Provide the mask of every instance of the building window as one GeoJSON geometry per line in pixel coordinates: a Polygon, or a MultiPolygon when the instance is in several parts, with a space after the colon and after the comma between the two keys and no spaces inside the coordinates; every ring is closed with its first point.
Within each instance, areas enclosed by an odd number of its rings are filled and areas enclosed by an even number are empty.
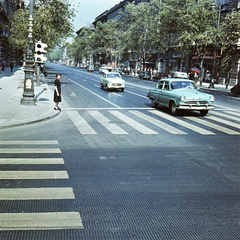
{"type": "Polygon", "coordinates": [[[229,4],[229,0],[216,0],[216,4],[219,6],[220,5],[224,5],[229,4]]]}

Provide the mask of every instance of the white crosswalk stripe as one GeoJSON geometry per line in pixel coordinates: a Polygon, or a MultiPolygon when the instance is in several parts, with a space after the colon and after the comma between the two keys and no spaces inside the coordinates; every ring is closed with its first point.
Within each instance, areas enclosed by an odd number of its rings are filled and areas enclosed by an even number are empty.
{"type": "Polygon", "coordinates": [[[150,110],[149,112],[173,122],[186,128],[191,129],[191,130],[203,135],[214,135],[216,134],[212,132],[199,127],[195,125],[189,123],[185,121],[184,121],[172,116],[170,116],[167,114],[154,110],[150,110]]]}
{"type": "Polygon", "coordinates": [[[99,122],[107,129],[112,133],[115,134],[129,134],[126,132],[118,126],[115,124],[113,122],[112,124],[110,120],[97,111],[89,111],[90,114],[99,122]]]}
{"type": "MultiPolygon", "coordinates": [[[[221,126],[217,124],[211,123],[213,122],[208,121],[198,118],[189,117],[185,117],[185,119],[188,119],[197,123],[199,123],[206,126],[219,131],[223,132],[227,134],[234,135],[240,135],[240,132],[235,131],[225,127],[221,126]]],[[[214,117],[211,117],[208,119],[215,120],[219,121],[220,120],[214,117]]]]}
{"type": "Polygon", "coordinates": [[[118,111],[109,111],[110,113],[121,120],[129,125],[136,130],[144,134],[158,134],[158,133],[148,128],[134,120],[118,111]]]}
{"type": "Polygon", "coordinates": [[[181,135],[189,134],[188,129],[202,135],[216,135],[219,131],[231,135],[239,135],[240,131],[236,131],[240,128],[239,121],[238,114],[233,112],[224,112],[212,111],[207,117],[193,116],[188,116],[176,117],[158,110],[154,110],[144,109],[145,113],[144,113],[138,109],[133,110],[127,109],[124,110],[125,112],[118,110],[104,108],[99,110],[95,109],[94,110],[88,109],[84,111],[88,114],[83,114],[84,109],[78,109],[81,111],[81,115],[76,110],[68,111],[68,114],[75,125],[81,134],[98,134],[97,129],[93,129],[90,125],[94,122],[89,123],[81,116],[83,116],[89,119],[89,115],[91,116],[106,129],[112,134],[118,135],[125,134],[130,134],[129,126],[134,129],[143,134],[148,134],[148,135],[161,133],[161,129],[172,134],[181,135]],[[152,130],[151,125],[157,126],[160,131],[152,130]],[[180,130],[176,125],[182,126],[180,130]],[[176,126],[171,126],[172,122],[176,126]],[[121,127],[117,125],[121,123],[121,127]],[[122,123],[126,123],[125,127],[122,123]],[[222,126],[223,124],[228,126],[222,126]],[[116,120],[113,119],[114,116],[116,120]]]}
{"type": "Polygon", "coordinates": [[[68,115],[77,128],[81,134],[97,134],[91,126],[75,111],[67,111],[68,115]]]}
{"type": "Polygon", "coordinates": [[[0,158],[0,164],[2,165],[7,164],[7,165],[11,164],[18,165],[27,165],[32,164],[30,165],[47,164],[64,164],[64,162],[63,158],[0,158]]]}
{"type": "MultiPolygon", "coordinates": [[[[69,229],[83,229],[83,224],[79,212],[40,212],[24,213],[20,212],[13,213],[0,213],[0,231],[46,230],[69,229]]],[[[76,199],[72,187],[52,187],[43,188],[0,188],[0,201],[6,201],[10,200],[14,201],[35,200],[41,201],[42,200],[65,200],[76,199]]],[[[8,147],[4,148],[0,148],[0,154],[14,154],[14,156],[18,154],[52,154],[56,155],[62,152],[59,148],[25,148],[22,146],[31,145],[29,146],[42,145],[54,145],[58,144],[58,141],[0,141],[0,146],[14,146],[14,148],[8,147]],[[16,148],[17,144],[21,147],[16,148]]],[[[25,180],[29,179],[36,180],[42,180],[55,179],[68,180],[69,178],[67,171],[19,171],[11,171],[5,170],[0,172],[0,180],[25,180]]],[[[0,159],[0,165],[35,165],[64,164],[64,160],[61,158],[27,158],[29,157],[19,158],[5,157],[0,159]]]]}
{"type": "MultiPolygon", "coordinates": [[[[225,117],[226,118],[227,117],[229,119],[240,122],[240,117],[239,119],[240,115],[239,113],[238,117],[232,116],[231,116],[229,112],[227,116],[226,113],[220,113],[216,111],[211,114],[216,115],[221,117],[225,117]]],[[[234,115],[235,114],[231,113],[232,114],[234,115]]]]}
{"type": "Polygon", "coordinates": [[[52,199],[75,199],[74,193],[72,188],[12,188],[8,189],[4,188],[6,189],[0,189],[0,200],[33,200],[52,199]]]}
{"type": "Polygon", "coordinates": [[[186,134],[186,133],[176,128],[172,127],[172,126],[161,121],[142,113],[138,111],[129,111],[133,114],[134,114],[139,117],[159,127],[160,128],[164,129],[164,130],[169,132],[173,134],[186,134]]]}
{"type": "Polygon", "coordinates": [[[16,231],[31,230],[50,230],[71,229],[82,229],[83,227],[82,221],[79,212],[51,212],[45,213],[0,213],[0,231],[8,231],[12,230],[16,231]]]}

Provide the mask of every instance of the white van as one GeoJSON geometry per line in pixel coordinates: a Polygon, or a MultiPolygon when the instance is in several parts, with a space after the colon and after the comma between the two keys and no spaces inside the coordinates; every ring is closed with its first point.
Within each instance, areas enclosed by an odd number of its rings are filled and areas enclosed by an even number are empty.
{"type": "Polygon", "coordinates": [[[175,72],[173,76],[173,78],[181,78],[188,79],[188,77],[187,73],[183,72],[175,72]]]}

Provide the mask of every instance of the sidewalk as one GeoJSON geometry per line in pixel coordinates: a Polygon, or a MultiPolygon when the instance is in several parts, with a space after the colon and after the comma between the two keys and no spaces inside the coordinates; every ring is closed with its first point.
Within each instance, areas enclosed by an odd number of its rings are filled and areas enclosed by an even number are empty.
{"type": "Polygon", "coordinates": [[[24,79],[24,74],[23,67],[15,67],[12,73],[8,67],[5,71],[1,71],[0,78],[0,129],[29,124],[35,123],[47,120],[57,116],[60,112],[53,109],[54,107],[53,96],[53,92],[46,83],[40,81],[40,86],[36,86],[35,82],[34,92],[36,101],[36,106],[29,106],[21,105],[20,102],[23,93],[24,79]]]}

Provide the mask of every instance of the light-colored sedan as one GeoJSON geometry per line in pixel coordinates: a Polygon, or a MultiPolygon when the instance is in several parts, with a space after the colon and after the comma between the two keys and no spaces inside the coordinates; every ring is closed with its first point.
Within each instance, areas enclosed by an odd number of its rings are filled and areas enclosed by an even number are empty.
{"type": "Polygon", "coordinates": [[[149,89],[147,97],[151,100],[153,107],[157,107],[159,104],[163,106],[168,107],[173,115],[177,115],[180,110],[196,110],[200,111],[201,115],[203,116],[207,115],[208,111],[214,109],[213,103],[215,98],[209,94],[199,92],[195,84],[192,80],[183,79],[179,78],[169,78],[167,79],[159,80],[155,89],[149,89]]]}
{"type": "Polygon", "coordinates": [[[121,89],[122,93],[124,90],[125,86],[125,82],[122,78],[120,74],[115,72],[104,72],[102,77],[100,83],[102,90],[105,86],[106,90],[113,89],[121,89]]]}

